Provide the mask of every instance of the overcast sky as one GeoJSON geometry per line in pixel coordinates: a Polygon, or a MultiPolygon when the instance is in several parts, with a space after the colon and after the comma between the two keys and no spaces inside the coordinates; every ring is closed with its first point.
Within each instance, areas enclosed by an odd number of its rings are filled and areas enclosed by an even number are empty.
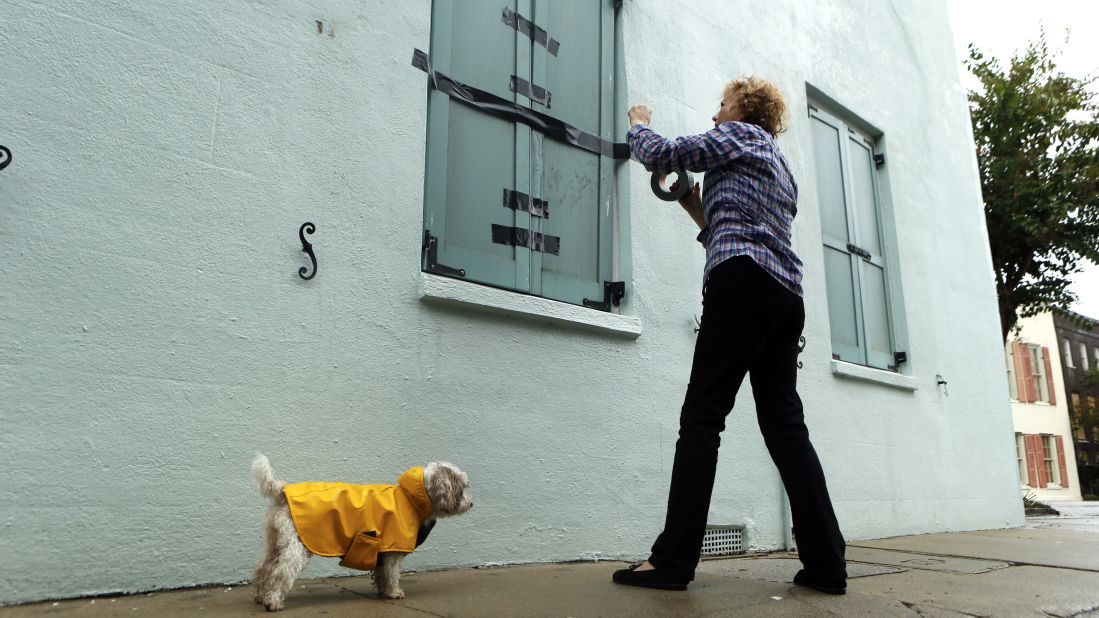
{"type": "MultiPolygon", "coordinates": [[[[1099,1],[1093,0],[947,0],[955,39],[956,54],[964,85],[973,88],[973,79],[960,64],[967,54],[966,47],[971,42],[988,55],[999,58],[1004,66],[1015,51],[1025,49],[1028,41],[1038,38],[1040,27],[1044,25],[1050,50],[1062,52],[1056,61],[1058,69],[1073,77],[1081,78],[1091,75],[1099,75],[1099,1]],[[1070,28],[1069,41],[1065,42],[1066,28],[1070,28]]],[[[1099,266],[1090,263],[1085,265],[1085,271],[1074,278],[1073,290],[1081,300],[1072,308],[1077,312],[1099,320],[1099,266]]]]}

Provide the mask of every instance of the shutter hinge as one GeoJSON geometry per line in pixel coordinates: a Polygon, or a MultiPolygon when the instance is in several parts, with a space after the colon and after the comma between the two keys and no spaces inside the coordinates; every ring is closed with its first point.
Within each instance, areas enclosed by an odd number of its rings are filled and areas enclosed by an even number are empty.
{"type": "Polygon", "coordinates": [[[438,249],[437,244],[438,239],[430,234],[430,230],[425,230],[422,250],[425,254],[426,262],[424,269],[428,272],[441,275],[465,277],[467,272],[463,269],[450,267],[438,263],[437,258],[438,249]]]}
{"type": "Polygon", "coordinates": [[[888,367],[893,371],[898,371],[901,364],[907,362],[907,353],[904,351],[894,352],[894,364],[888,367]]]}
{"type": "Polygon", "coordinates": [[[881,168],[885,163],[885,155],[880,153],[873,155],[873,159],[875,163],[876,168],[881,168]]]}
{"type": "Polygon", "coordinates": [[[618,307],[625,293],[625,281],[609,282],[604,281],[604,298],[602,302],[598,301],[594,301],[586,298],[583,299],[583,305],[587,307],[609,312],[612,304],[618,307]]]}

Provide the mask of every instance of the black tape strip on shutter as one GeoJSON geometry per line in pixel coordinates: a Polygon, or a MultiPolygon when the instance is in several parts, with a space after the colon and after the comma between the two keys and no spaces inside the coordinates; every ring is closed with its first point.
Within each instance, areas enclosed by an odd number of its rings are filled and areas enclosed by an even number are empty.
{"type": "Polygon", "coordinates": [[[560,253],[560,237],[533,232],[528,229],[492,224],[492,239],[494,243],[509,245],[528,248],[535,251],[557,255],[560,253]]]}
{"type": "Polygon", "coordinates": [[[521,192],[503,189],[503,207],[514,210],[518,210],[530,213],[531,215],[547,219],[549,218],[549,203],[539,198],[532,198],[528,195],[521,192]]]}
{"type": "Polygon", "coordinates": [[[524,96],[533,101],[543,104],[548,108],[551,107],[551,102],[552,94],[544,88],[531,83],[518,76],[512,75],[510,79],[509,89],[513,92],[524,96]]]}
{"type": "Polygon", "coordinates": [[[512,11],[507,7],[503,8],[502,21],[528,37],[533,41],[544,46],[552,56],[557,56],[559,49],[559,42],[549,36],[547,31],[528,20],[521,15],[512,11]]]}
{"type": "Polygon", "coordinates": [[[583,131],[547,114],[521,106],[488,92],[461,83],[443,74],[432,69],[427,54],[415,48],[412,65],[428,73],[433,87],[454,99],[484,112],[507,120],[524,124],[552,139],[600,155],[616,159],[628,159],[630,155],[629,146],[625,143],[613,143],[583,131]]]}

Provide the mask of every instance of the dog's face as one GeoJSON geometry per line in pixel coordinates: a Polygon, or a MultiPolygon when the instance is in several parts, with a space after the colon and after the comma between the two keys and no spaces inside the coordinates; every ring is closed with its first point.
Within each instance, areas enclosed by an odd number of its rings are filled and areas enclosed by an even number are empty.
{"type": "Polygon", "coordinates": [[[448,517],[462,514],[468,511],[473,505],[473,499],[469,492],[469,484],[468,475],[455,466],[446,462],[430,462],[425,470],[426,488],[432,504],[435,517],[448,517]]]}

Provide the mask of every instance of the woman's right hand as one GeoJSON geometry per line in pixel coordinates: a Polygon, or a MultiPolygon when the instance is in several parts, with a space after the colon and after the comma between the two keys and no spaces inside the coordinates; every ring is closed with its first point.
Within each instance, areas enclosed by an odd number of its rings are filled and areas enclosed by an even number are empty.
{"type": "MultiPolygon", "coordinates": [[[[682,197],[678,201],[681,206],[691,217],[701,229],[706,228],[706,223],[703,209],[703,205],[700,196],[700,187],[696,181],[691,189],[682,197]]],[[[677,178],[670,188],[673,193],[679,186],[679,179],[677,178]]]]}

